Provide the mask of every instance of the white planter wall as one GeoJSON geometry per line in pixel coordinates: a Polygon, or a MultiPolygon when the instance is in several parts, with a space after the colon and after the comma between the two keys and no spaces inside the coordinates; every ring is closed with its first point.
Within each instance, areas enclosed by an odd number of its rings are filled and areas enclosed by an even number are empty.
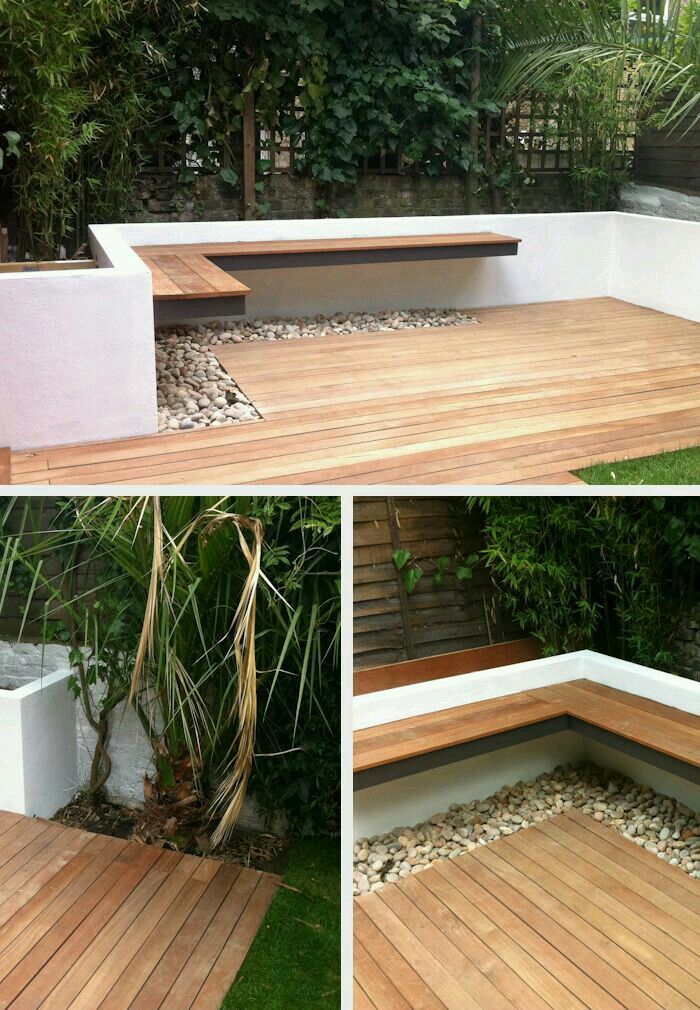
{"type": "MultiPolygon", "coordinates": [[[[45,646],[0,642],[0,809],[32,816],[50,817],[88,783],[96,736],[87,721],[82,707],[68,690],[69,669],[67,648],[62,645],[45,646]],[[2,689],[8,682],[17,686],[13,691],[2,689]]],[[[147,738],[133,709],[122,704],[113,714],[108,746],[113,768],[104,793],[112,801],[134,807],[142,807],[144,798],[144,776],[153,774],[152,752],[147,738]]],[[[237,824],[244,829],[263,830],[264,822],[256,807],[254,797],[248,796],[237,824]]],[[[286,826],[280,819],[274,826],[282,833],[286,826]]]]}
{"type": "Polygon", "coordinates": [[[157,428],[152,296],[150,274],[134,254],[135,263],[116,267],[103,263],[105,268],[27,273],[0,273],[0,358],[3,364],[2,393],[0,397],[0,445],[16,450],[153,433],[157,428]]]}
{"type": "Polygon", "coordinates": [[[66,685],[71,671],[65,668],[34,680],[12,691],[0,689],[0,809],[32,816],[49,817],[70,800],[77,787],[77,750],[75,732],[75,702],[66,685]]]}

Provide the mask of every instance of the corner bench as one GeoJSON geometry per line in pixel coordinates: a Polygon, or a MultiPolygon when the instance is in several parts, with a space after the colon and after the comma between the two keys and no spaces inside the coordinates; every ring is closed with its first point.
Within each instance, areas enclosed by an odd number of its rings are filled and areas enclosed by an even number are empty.
{"type": "Polygon", "coordinates": [[[473,233],[237,242],[135,246],[134,249],[152,273],[155,318],[156,322],[187,319],[193,316],[193,301],[199,301],[197,315],[244,315],[245,297],[251,290],[234,276],[234,271],[264,267],[268,269],[311,266],[341,265],[516,255],[520,239],[490,232],[473,233]]]}
{"type": "Polygon", "coordinates": [[[443,710],[354,731],[354,789],[360,789],[564,730],[573,730],[653,764],[696,784],[700,784],[700,717],[632,694],[581,679],[443,710]]]}

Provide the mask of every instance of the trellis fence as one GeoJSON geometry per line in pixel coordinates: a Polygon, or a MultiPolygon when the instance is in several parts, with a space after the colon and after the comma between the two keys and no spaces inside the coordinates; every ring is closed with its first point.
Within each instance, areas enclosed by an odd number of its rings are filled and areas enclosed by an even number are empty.
{"type": "MultiPolygon", "coordinates": [[[[543,96],[534,94],[512,101],[499,115],[482,117],[480,125],[486,171],[508,163],[530,175],[565,173],[569,168],[569,145],[577,143],[577,138],[568,136],[565,127],[563,109],[543,96]]],[[[246,219],[256,216],[256,184],[266,177],[294,174],[304,153],[305,137],[301,130],[294,136],[277,125],[271,125],[256,113],[252,94],[237,129],[221,143],[221,169],[233,168],[239,176],[246,219]]],[[[159,173],[178,172],[184,168],[196,171],[200,167],[188,144],[187,137],[176,137],[159,143],[148,155],[144,171],[159,173]]],[[[360,173],[382,175],[423,174],[426,166],[411,160],[399,146],[396,150],[381,150],[363,158],[359,166],[360,173]]],[[[633,155],[635,143],[633,121],[629,113],[625,96],[620,94],[620,132],[612,141],[622,167],[633,155]]],[[[279,123],[288,123],[301,110],[286,110],[274,118],[279,123]]],[[[443,175],[458,174],[454,167],[446,163],[436,167],[443,175]]]]}

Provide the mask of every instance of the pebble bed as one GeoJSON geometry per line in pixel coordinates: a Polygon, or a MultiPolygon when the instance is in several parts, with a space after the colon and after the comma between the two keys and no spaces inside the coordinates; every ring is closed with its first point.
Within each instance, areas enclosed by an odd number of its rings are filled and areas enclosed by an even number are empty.
{"type": "Polygon", "coordinates": [[[617,773],[592,765],[559,767],[531,781],[508,786],[486,799],[452,804],[447,812],[437,813],[427,821],[409,828],[401,827],[382,835],[358,839],[354,847],[353,894],[359,895],[428,869],[434,860],[453,858],[571,809],[589,815],[693,877],[700,879],[700,816],[679,802],[617,773]]]}
{"type": "Polygon", "coordinates": [[[159,328],[156,332],[156,357],[158,420],[158,431],[174,431],[235,424],[258,418],[259,413],[216,359],[214,347],[250,341],[313,338],[331,333],[344,334],[473,324],[479,321],[455,309],[427,309],[340,313],[329,317],[321,315],[310,318],[274,318],[224,322],[159,328]]]}

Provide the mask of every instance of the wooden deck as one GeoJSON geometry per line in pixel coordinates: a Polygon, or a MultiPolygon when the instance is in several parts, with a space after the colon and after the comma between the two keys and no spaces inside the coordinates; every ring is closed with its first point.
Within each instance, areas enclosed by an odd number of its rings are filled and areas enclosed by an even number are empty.
{"type": "Polygon", "coordinates": [[[273,875],[68,828],[53,822],[0,812],[0,1007],[10,1010],[177,1010],[217,1010],[234,979],[274,895],[279,880],[273,875]]]}
{"type": "Polygon", "coordinates": [[[428,870],[355,900],[354,931],[355,1010],[604,1010],[691,1010],[700,1006],[700,883],[581,813],[561,815],[452,860],[436,860],[428,870]]]}
{"type": "Polygon", "coordinates": [[[327,337],[295,341],[246,343],[222,348],[218,357],[266,419],[244,425],[12,454],[12,483],[61,484],[177,484],[322,483],[391,484],[571,482],[571,470],[593,463],[645,455],[700,443],[700,324],[608,298],[475,310],[480,325],[327,337]]]}
{"type": "Polygon", "coordinates": [[[700,768],[700,717],[626,692],[614,689],[583,679],[428,713],[355,731],[353,766],[355,773],[364,771],[564,716],[572,717],[656,751],[696,768],[700,768]]]}

